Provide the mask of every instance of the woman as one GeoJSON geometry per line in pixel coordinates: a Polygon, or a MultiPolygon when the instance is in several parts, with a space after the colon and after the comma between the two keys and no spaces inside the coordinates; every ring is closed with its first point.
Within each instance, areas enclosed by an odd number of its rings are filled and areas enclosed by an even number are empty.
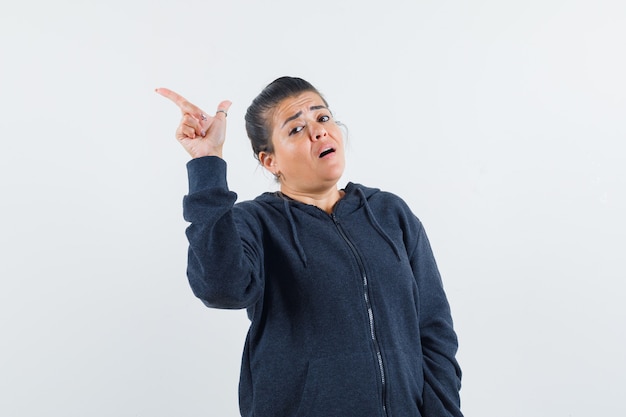
{"type": "Polygon", "coordinates": [[[282,77],[269,84],[252,103],[246,112],[246,126],[256,158],[279,182],[280,192],[262,194],[254,200],[235,204],[236,194],[227,189],[225,160],[221,159],[230,101],[221,102],[213,118],[172,91],[157,88],[158,92],[176,103],[184,115],[175,135],[193,159],[188,163],[189,193],[184,199],[184,218],[191,223],[186,232],[189,242],[188,276],[193,291],[209,308],[246,308],[251,322],[244,349],[239,390],[242,416],[434,417],[461,416],[459,396],[461,372],[455,358],[457,343],[446,295],[423,226],[403,201],[395,195],[350,182],[343,190],[336,185],[344,170],[344,146],[342,132],[323,97],[310,83],[298,78],[282,77]]]}

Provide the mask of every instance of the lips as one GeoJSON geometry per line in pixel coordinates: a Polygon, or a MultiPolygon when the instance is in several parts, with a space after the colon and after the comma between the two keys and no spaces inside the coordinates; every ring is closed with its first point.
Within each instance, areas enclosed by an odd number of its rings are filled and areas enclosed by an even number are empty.
{"type": "Polygon", "coordinates": [[[319,158],[322,158],[330,154],[331,153],[335,152],[335,149],[331,147],[327,148],[326,148],[320,153],[319,158]]]}

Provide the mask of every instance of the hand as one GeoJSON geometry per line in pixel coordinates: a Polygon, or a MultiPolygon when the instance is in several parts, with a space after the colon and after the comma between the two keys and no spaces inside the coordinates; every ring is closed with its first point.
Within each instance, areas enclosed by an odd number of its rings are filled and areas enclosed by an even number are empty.
{"type": "Polygon", "coordinates": [[[176,138],[190,155],[194,158],[212,155],[222,157],[222,150],[225,139],[227,113],[232,103],[229,101],[222,101],[218,106],[218,110],[214,116],[209,115],[177,93],[165,88],[157,88],[155,91],[159,94],[173,101],[180,109],[183,115],[180,123],[176,131],[176,138]]]}

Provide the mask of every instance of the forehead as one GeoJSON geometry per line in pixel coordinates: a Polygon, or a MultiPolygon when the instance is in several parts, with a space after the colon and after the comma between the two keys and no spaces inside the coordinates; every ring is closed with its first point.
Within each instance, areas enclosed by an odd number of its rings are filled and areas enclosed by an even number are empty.
{"type": "Polygon", "coordinates": [[[271,117],[273,126],[280,126],[289,118],[300,112],[305,113],[310,110],[310,107],[315,106],[326,106],[320,95],[314,92],[307,91],[292,97],[288,97],[279,102],[275,108],[271,117]]]}

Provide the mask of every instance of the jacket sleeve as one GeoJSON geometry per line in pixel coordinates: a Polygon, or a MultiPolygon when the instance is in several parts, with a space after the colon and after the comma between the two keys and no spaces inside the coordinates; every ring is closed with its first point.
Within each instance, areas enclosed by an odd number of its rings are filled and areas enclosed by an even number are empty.
{"type": "Polygon", "coordinates": [[[237,196],[234,192],[228,190],[226,178],[226,162],[220,158],[211,156],[194,159],[188,162],[189,192],[183,199],[183,210],[185,220],[191,223],[185,232],[189,242],[187,275],[194,294],[210,307],[232,309],[245,308],[251,305],[259,298],[262,291],[262,262],[261,227],[251,214],[235,207],[237,196]]]}
{"type": "Polygon", "coordinates": [[[419,290],[421,340],[424,359],[424,380],[423,403],[421,412],[424,417],[462,417],[460,406],[461,370],[455,358],[458,346],[457,337],[453,327],[450,309],[439,272],[433,255],[429,241],[422,225],[418,219],[418,231],[416,245],[410,257],[411,263],[419,290]]]}

